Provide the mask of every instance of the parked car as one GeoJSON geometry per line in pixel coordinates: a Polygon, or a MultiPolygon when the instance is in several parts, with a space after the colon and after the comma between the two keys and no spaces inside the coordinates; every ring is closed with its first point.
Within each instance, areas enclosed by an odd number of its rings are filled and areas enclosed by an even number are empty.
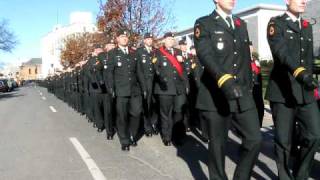
{"type": "Polygon", "coordinates": [[[2,79],[1,81],[3,82],[6,88],[7,92],[11,92],[13,90],[12,81],[7,79],[2,79]]]}
{"type": "Polygon", "coordinates": [[[0,81],[0,92],[7,92],[7,88],[5,84],[1,79],[0,81]]]}

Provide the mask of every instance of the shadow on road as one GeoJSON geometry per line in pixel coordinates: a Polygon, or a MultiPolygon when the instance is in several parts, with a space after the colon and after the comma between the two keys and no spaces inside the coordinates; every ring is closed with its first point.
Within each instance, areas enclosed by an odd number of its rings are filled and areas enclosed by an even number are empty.
{"type": "Polygon", "coordinates": [[[17,89],[11,92],[1,93],[0,94],[0,101],[6,99],[10,98],[14,98],[23,96],[25,95],[18,94],[19,89],[17,89]]]}
{"type": "Polygon", "coordinates": [[[195,137],[188,135],[185,138],[185,144],[182,146],[175,146],[177,149],[177,156],[182,159],[186,162],[190,170],[192,175],[195,180],[207,180],[208,178],[203,170],[202,166],[201,168],[201,163],[205,164],[207,167],[208,162],[208,158],[207,149],[203,144],[202,142],[198,141],[195,137]]]}

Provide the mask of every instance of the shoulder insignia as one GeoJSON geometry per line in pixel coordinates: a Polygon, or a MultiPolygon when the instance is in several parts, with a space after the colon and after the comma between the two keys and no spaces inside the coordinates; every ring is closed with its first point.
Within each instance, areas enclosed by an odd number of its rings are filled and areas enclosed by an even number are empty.
{"type": "Polygon", "coordinates": [[[275,33],[275,29],[274,24],[270,24],[272,25],[269,25],[269,29],[268,32],[270,36],[273,36],[275,33]]]}

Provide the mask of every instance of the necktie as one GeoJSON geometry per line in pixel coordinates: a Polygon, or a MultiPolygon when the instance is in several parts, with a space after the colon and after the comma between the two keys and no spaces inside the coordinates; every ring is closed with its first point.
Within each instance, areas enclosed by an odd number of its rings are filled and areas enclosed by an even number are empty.
{"type": "Polygon", "coordinates": [[[128,54],[127,49],[125,48],[123,49],[124,53],[124,54],[128,54]]]}
{"type": "Polygon", "coordinates": [[[300,29],[301,29],[300,22],[301,21],[297,20],[293,23],[300,29]]]}
{"type": "Polygon", "coordinates": [[[230,19],[230,16],[227,16],[226,19],[227,23],[228,22],[230,30],[231,29],[233,29],[231,17],[230,19]]]}

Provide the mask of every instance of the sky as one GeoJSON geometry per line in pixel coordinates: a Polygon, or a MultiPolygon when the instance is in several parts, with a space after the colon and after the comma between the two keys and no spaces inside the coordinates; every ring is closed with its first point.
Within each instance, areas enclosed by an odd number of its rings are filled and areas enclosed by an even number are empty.
{"type": "MultiPolygon", "coordinates": [[[[41,57],[41,48],[40,46],[41,38],[51,31],[56,24],[68,25],[70,13],[76,11],[88,11],[92,13],[95,18],[99,11],[99,7],[98,0],[51,0],[47,1],[43,0],[0,0],[0,19],[6,19],[9,23],[9,27],[16,35],[19,43],[12,53],[8,53],[0,51],[0,64],[11,63],[19,63],[34,57],[41,57]]],[[[175,26],[177,27],[176,31],[184,30],[193,26],[194,22],[197,18],[211,13],[214,8],[213,0],[172,0],[175,2],[169,5],[175,17],[175,26]]],[[[284,0],[238,0],[236,7],[234,12],[259,4],[259,3],[268,4],[284,5],[284,0]]]]}

